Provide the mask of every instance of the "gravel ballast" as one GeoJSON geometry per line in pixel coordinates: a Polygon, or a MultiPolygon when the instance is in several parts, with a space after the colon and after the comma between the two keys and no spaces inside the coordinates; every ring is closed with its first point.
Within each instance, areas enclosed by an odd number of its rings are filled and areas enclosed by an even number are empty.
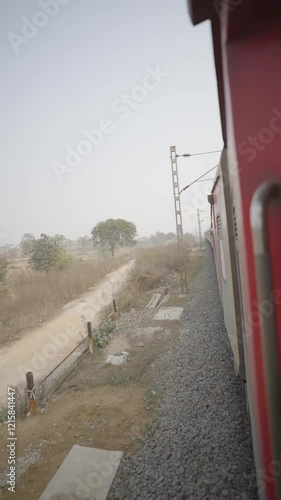
{"type": "Polygon", "coordinates": [[[159,417],[151,436],[147,436],[144,444],[136,456],[124,456],[108,496],[108,500],[159,499],[232,499],[253,500],[257,498],[249,419],[247,415],[241,383],[234,373],[233,358],[225,329],[213,257],[211,249],[207,244],[204,268],[190,289],[188,304],[182,317],[182,334],[175,347],[166,353],[153,367],[155,382],[162,397],[159,410],[159,417]]]}

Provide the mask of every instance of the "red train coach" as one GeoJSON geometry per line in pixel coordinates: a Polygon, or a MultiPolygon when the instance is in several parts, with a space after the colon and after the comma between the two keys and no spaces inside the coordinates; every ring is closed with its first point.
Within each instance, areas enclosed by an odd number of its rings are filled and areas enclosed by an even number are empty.
{"type": "Polygon", "coordinates": [[[208,19],[211,21],[224,147],[213,190],[209,198],[211,204],[212,224],[211,232],[226,326],[233,351],[236,369],[245,384],[250,414],[259,498],[270,500],[281,500],[281,236],[281,0],[189,0],[189,8],[192,21],[197,24],[208,19]]]}

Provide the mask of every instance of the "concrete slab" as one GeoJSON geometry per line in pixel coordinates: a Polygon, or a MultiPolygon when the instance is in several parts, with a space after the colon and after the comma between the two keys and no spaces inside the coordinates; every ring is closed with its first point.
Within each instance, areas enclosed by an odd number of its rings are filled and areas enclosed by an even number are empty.
{"type": "Polygon", "coordinates": [[[180,319],[184,309],[181,307],[162,307],[153,318],[155,320],[178,320],[180,319]]]}
{"type": "Polygon", "coordinates": [[[51,500],[55,498],[85,500],[106,500],[106,498],[120,462],[123,452],[103,450],[74,445],[39,500],[51,500]]]}
{"type": "Polygon", "coordinates": [[[161,294],[159,293],[155,293],[157,294],[154,294],[149,302],[146,306],[146,308],[151,309],[155,308],[157,305],[161,297],[161,294]]]}

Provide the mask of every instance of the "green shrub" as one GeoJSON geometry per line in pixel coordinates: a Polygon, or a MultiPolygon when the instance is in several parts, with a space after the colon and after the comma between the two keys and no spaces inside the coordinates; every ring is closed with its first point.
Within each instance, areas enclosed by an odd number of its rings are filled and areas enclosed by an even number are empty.
{"type": "Polygon", "coordinates": [[[110,335],[116,327],[116,323],[113,319],[109,319],[109,320],[103,323],[98,329],[94,329],[93,332],[93,336],[94,342],[97,347],[104,348],[108,344],[110,337],[110,335]]]}
{"type": "Polygon", "coordinates": [[[74,264],[75,260],[71,255],[67,253],[65,249],[61,248],[60,248],[55,259],[55,267],[58,269],[64,269],[74,264]]]}
{"type": "Polygon", "coordinates": [[[36,271],[42,271],[49,272],[51,268],[63,269],[70,266],[74,259],[67,253],[65,249],[60,246],[60,242],[58,237],[51,237],[47,235],[42,233],[39,239],[33,241],[32,248],[30,253],[29,264],[32,269],[36,271]]]}

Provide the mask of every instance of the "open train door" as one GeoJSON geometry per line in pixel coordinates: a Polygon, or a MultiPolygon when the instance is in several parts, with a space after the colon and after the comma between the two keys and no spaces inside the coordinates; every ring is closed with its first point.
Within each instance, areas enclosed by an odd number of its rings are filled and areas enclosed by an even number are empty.
{"type": "Polygon", "coordinates": [[[190,15],[194,25],[210,18],[211,22],[223,137],[228,157],[230,187],[235,205],[237,235],[237,248],[240,269],[241,299],[244,320],[243,331],[247,385],[259,497],[268,500],[281,500],[281,4],[280,0],[189,0],[190,15]]]}

